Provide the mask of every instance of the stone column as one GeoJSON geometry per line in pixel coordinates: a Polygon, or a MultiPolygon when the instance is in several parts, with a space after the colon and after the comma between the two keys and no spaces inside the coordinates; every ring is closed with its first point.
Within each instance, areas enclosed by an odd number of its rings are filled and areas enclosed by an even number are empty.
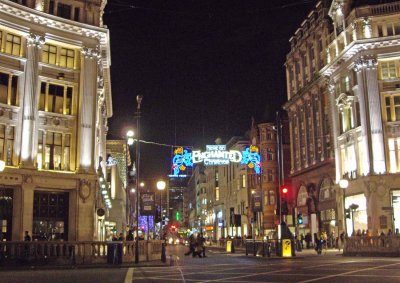
{"type": "Polygon", "coordinates": [[[290,150],[291,162],[290,173],[293,173],[295,169],[295,158],[294,154],[295,146],[295,128],[293,124],[294,122],[293,120],[295,119],[294,115],[292,111],[290,111],[288,112],[289,116],[289,122],[290,140],[290,150]]]}
{"type": "Polygon", "coordinates": [[[357,75],[363,85],[362,92],[360,90],[360,98],[364,93],[364,98],[366,121],[368,144],[368,148],[370,159],[370,172],[378,173],[386,173],[386,168],[384,146],[383,130],[380,97],[377,73],[377,63],[376,59],[371,57],[367,58],[361,57],[356,64],[358,70],[357,75]]]}
{"type": "Polygon", "coordinates": [[[82,51],[82,57],[80,84],[80,100],[79,107],[80,105],[79,120],[79,158],[78,171],[83,172],[92,172],[95,170],[94,165],[94,142],[96,106],[97,84],[97,63],[100,57],[99,52],[96,50],[89,48],[84,48],[82,51]]]}
{"type": "Polygon", "coordinates": [[[27,58],[25,67],[24,88],[24,95],[22,109],[22,129],[21,152],[20,166],[24,168],[33,168],[33,162],[35,157],[34,150],[35,146],[34,145],[36,126],[35,119],[36,121],[37,111],[38,97],[40,89],[39,84],[38,70],[39,56],[39,50],[45,41],[43,37],[34,34],[30,34],[27,38],[27,58]]]}
{"type": "Polygon", "coordinates": [[[329,100],[331,112],[331,116],[332,134],[333,134],[332,139],[334,147],[335,160],[336,182],[337,184],[342,178],[341,166],[340,157],[340,150],[338,144],[338,119],[339,119],[338,115],[339,113],[336,104],[336,99],[334,83],[332,82],[330,83],[328,87],[329,93],[329,100]]]}

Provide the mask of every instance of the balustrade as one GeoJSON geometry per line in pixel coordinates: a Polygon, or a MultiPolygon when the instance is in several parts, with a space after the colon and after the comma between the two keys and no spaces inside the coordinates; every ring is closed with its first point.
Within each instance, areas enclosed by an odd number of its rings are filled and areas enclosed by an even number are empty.
{"type": "MultiPolygon", "coordinates": [[[[135,252],[135,241],[113,242],[92,241],[76,242],[50,241],[35,241],[31,242],[11,241],[8,242],[0,242],[0,265],[9,264],[21,264],[25,263],[36,264],[50,264],[54,263],[64,265],[72,264],[107,263],[107,258],[110,246],[108,245],[115,245],[122,244],[122,263],[134,262],[135,252]]],[[[139,241],[139,257],[140,261],[156,260],[161,258],[161,253],[162,241],[139,241]]]]}
{"type": "Polygon", "coordinates": [[[370,237],[366,236],[356,236],[346,239],[344,249],[344,255],[352,255],[381,256],[400,256],[400,237],[396,235],[391,236],[374,236],[370,237]]]}

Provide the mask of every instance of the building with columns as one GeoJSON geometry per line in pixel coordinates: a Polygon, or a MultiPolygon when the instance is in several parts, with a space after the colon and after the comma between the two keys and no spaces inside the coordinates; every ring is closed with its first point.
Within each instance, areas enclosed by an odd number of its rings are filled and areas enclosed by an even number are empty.
{"type": "Polygon", "coordinates": [[[317,223],[316,229],[340,232],[345,230],[349,234],[358,230],[368,230],[372,235],[400,228],[400,221],[394,217],[400,213],[399,148],[400,133],[398,125],[399,117],[398,113],[400,80],[399,70],[400,34],[400,1],[379,1],[357,0],[350,1],[335,0],[320,2],[291,39],[292,48],[286,60],[288,93],[288,101],[285,106],[288,112],[291,125],[292,171],[298,188],[297,205],[300,211],[303,203],[310,213],[309,203],[314,205],[310,207],[315,211],[317,223]],[[353,203],[352,219],[346,219],[345,212],[353,203]],[[315,164],[325,164],[324,169],[314,168],[315,164]],[[314,191],[314,201],[310,200],[310,191],[314,191]],[[313,183],[313,187],[306,183],[306,179],[313,183]],[[315,177],[306,178],[307,174],[315,177]]]}
{"type": "Polygon", "coordinates": [[[106,1],[43,1],[39,0],[11,1],[0,0],[0,158],[6,162],[6,168],[0,175],[0,201],[5,204],[0,206],[1,237],[7,240],[23,240],[24,230],[29,232],[36,240],[54,240],[61,239],[71,241],[92,240],[97,238],[97,208],[107,208],[103,197],[99,192],[99,176],[106,176],[106,142],[107,120],[112,114],[110,75],[110,65],[109,32],[102,24],[102,15],[106,1]]]}

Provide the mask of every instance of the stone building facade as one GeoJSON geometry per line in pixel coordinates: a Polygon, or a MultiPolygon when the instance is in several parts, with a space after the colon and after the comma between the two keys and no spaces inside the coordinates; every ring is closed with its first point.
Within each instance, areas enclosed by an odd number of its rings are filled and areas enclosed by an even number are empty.
{"type": "Polygon", "coordinates": [[[110,73],[109,31],[103,27],[102,16],[106,1],[51,1],[32,0],[11,2],[0,0],[0,158],[6,162],[6,168],[0,175],[0,200],[3,204],[0,211],[2,238],[9,240],[23,240],[24,231],[29,231],[35,240],[92,240],[97,238],[97,208],[107,208],[98,190],[99,171],[105,173],[107,118],[112,116],[110,73]]]}
{"type": "Polygon", "coordinates": [[[288,102],[284,105],[289,114],[291,129],[292,174],[298,190],[297,201],[297,209],[312,216],[309,222],[300,228],[339,233],[345,230],[350,235],[353,231],[364,230],[376,234],[400,228],[400,223],[394,216],[400,212],[398,182],[399,163],[398,98],[399,76],[400,1],[371,1],[365,0],[343,1],[335,0],[320,2],[291,39],[292,48],[287,57],[286,66],[287,70],[288,102]],[[346,219],[344,211],[354,204],[350,219],[346,219]]]}

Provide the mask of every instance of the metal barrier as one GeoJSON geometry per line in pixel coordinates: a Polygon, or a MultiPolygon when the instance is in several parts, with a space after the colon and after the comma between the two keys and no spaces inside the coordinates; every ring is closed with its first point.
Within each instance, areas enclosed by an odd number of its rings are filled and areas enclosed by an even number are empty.
{"type": "Polygon", "coordinates": [[[343,255],[348,256],[357,256],[355,255],[364,256],[400,256],[400,236],[396,235],[389,236],[354,236],[346,239],[345,241],[343,255]]]}
{"type": "Polygon", "coordinates": [[[245,242],[245,246],[246,256],[250,254],[250,253],[255,256],[260,256],[264,257],[266,256],[270,257],[272,253],[273,254],[276,254],[277,250],[277,240],[266,240],[268,241],[261,240],[247,239],[245,242]]]}
{"type": "MultiPolygon", "coordinates": [[[[73,265],[103,263],[125,263],[134,261],[135,251],[135,241],[129,241],[110,242],[92,241],[73,242],[53,241],[35,241],[31,242],[15,241],[0,242],[0,265],[13,264],[48,264],[73,265]],[[111,255],[110,252],[116,253],[111,255]],[[118,257],[117,262],[115,257],[118,257]]],[[[139,241],[139,261],[147,261],[158,260],[161,258],[162,244],[163,241],[156,240],[152,241],[139,241]]]]}

